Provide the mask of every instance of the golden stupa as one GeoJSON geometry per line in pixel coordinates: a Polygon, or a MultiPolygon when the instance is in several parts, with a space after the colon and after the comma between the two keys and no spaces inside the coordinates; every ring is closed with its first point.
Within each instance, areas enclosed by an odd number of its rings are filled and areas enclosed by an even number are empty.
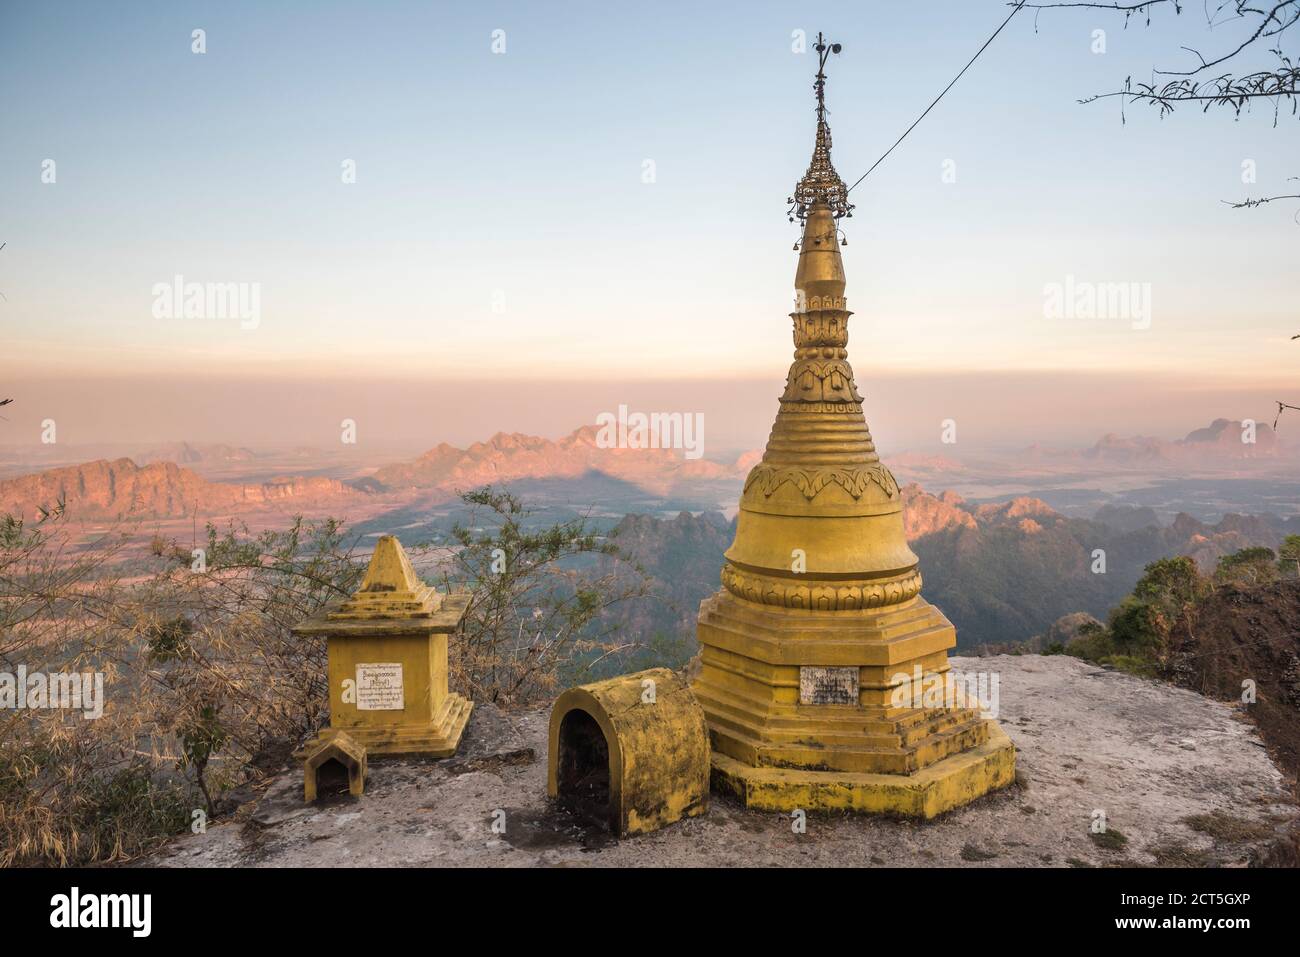
{"type": "Polygon", "coordinates": [[[848,319],[837,219],[852,212],[847,189],[831,163],[831,136],[824,104],[824,67],[830,48],[818,37],[817,136],[811,164],[790,202],[803,227],[795,284],[794,357],[763,459],[748,475],[741,498],[736,535],[722,568],[722,589],[702,603],[697,625],[702,662],[692,689],[705,710],[710,732],[714,787],[734,793],[749,806],[783,810],[845,809],[929,818],[1012,782],[1015,749],[1005,734],[966,699],[931,707],[922,690],[951,686],[947,651],[956,645],[955,629],[942,613],[922,597],[918,561],[905,540],[899,485],[877,455],[847,357],[848,319]]]}

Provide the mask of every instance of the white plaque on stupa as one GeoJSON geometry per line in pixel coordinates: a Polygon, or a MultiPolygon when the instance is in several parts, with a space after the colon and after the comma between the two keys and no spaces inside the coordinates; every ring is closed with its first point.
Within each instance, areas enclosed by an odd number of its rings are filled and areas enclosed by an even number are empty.
{"type": "Polygon", "coordinates": [[[403,664],[398,663],[373,663],[356,665],[356,706],[359,711],[390,710],[404,710],[403,664]]]}

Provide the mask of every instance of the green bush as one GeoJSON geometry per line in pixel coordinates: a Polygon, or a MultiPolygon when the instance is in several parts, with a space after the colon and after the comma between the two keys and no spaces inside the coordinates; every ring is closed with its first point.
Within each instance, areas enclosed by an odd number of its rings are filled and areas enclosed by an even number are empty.
{"type": "Polygon", "coordinates": [[[1212,587],[1199,572],[1193,560],[1184,556],[1157,560],[1147,565],[1133,592],[1112,609],[1106,627],[1088,626],[1065,647],[1068,654],[1144,677],[1159,674],[1172,632],[1180,624],[1190,629],[1193,625],[1197,603],[1212,587]]]}
{"type": "Polygon", "coordinates": [[[1288,535],[1278,551],[1278,563],[1279,571],[1287,577],[1292,578],[1300,577],[1300,535],[1288,535]]]}
{"type": "Polygon", "coordinates": [[[1277,556],[1271,549],[1263,547],[1253,547],[1243,549],[1219,559],[1214,575],[1215,581],[1221,583],[1232,582],[1251,585],[1277,580],[1279,573],[1277,556]]]}

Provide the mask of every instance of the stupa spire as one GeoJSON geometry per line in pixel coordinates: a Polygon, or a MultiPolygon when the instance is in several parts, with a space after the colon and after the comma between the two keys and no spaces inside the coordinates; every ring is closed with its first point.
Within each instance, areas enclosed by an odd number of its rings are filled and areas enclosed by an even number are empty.
{"type": "Polygon", "coordinates": [[[849,312],[837,220],[850,212],[845,184],[832,165],[825,105],[826,58],[842,49],[818,34],[819,65],[815,85],[818,126],[812,164],[795,189],[792,211],[803,223],[795,281],[796,309],[791,315],[795,350],[778,411],[763,458],[746,479],[736,534],[722,577],[726,588],[752,601],[761,590],[764,602],[780,601],[798,607],[856,608],[896,604],[912,598],[921,588],[916,559],[904,539],[898,484],[879,458],[865,418],[847,352],[849,312]],[[800,547],[810,561],[796,576],[789,573],[789,548],[779,537],[791,518],[799,522],[800,547]]]}

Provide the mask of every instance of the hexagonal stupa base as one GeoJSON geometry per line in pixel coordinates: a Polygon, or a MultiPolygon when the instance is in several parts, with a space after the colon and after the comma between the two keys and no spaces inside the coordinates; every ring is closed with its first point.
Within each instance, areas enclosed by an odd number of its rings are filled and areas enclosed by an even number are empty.
{"type": "Polygon", "coordinates": [[[809,770],[750,766],[714,750],[712,757],[712,789],[735,796],[747,807],[769,810],[841,810],[930,819],[1010,784],[1015,774],[1015,748],[1007,735],[991,720],[987,742],[977,747],[945,758],[909,775],[809,770]]]}

